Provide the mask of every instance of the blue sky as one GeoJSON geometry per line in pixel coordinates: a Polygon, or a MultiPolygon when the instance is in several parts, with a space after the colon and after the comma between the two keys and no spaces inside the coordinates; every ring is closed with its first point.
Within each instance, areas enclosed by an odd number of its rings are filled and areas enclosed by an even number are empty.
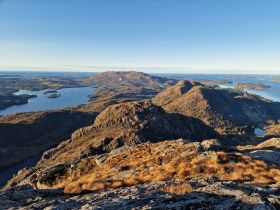
{"type": "Polygon", "coordinates": [[[5,70],[36,70],[95,70],[131,69],[155,72],[237,73],[280,73],[280,0],[274,0],[4,0],[0,1],[0,69],[5,70]]]}

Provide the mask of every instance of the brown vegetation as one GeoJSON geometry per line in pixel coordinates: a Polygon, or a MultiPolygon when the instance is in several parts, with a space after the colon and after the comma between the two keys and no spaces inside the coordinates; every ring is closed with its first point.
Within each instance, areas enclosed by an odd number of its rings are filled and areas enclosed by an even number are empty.
{"type": "MultiPolygon", "coordinates": [[[[163,142],[155,144],[143,144],[119,153],[118,155],[110,154],[107,156],[105,161],[99,164],[96,158],[90,158],[85,160],[83,169],[79,168],[68,174],[59,178],[56,182],[53,183],[52,187],[65,187],[65,193],[79,193],[85,190],[93,191],[108,188],[114,188],[118,187],[136,185],[144,183],[172,180],[187,180],[193,177],[199,177],[203,178],[210,177],[215,177],[222,180],[229,180],[244,181],[249,183],[262,184],[270,184],[280,182],[280,170],[272,167],[268,165],[264,162],[259,160],[255,160],[248,156],[245,156],[239,153],[211,152],[200,153],[198,143],[185,143],[181,141],[172,141],[170,142],[163,142]]],[[[167,188],[169,191],[175,190],[175,186],[167,188]]],[[[178,191],[182,190],[186,187],[178,188],[178,191]]]]}
{"type": "Polygon", "coordinates": [[[170,193],[179,195],[188,193],[192,192],[193,189],[191,185],[187,183],[178,183],[174,182],[176,183],[171,183],[164,187],[163,190],[164,191],[170,193]]]}

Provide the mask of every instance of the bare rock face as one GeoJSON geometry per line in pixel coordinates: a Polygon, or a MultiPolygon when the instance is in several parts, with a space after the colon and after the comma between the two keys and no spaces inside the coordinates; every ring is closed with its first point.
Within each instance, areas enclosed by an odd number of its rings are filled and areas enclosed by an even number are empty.
{"type": "Polygon", "coordinates": [[[247,155],[252,157],[255,158],[263,160],[272,164],[276,164],[276,165],[280,166],[280,152],[276,150],[262,149],[258,150],[254,150],[248,153],[247,155]]]}
{"type": "Polygon", "coordinates": [[[79,139],[80,138],[86,134],[93,130],[93,126],[86,126],[88,127],[84,127],[77,130],[71,134],[71,140],[79,139]]]}
{"type": "Polygon", "coordinates": [[[158,141],[171,139],[182,138],[197,140],[201,140],[207,138],[211,136],[215,136],[215,133],[204,124],[200,121],[193,118],[183,116],[179,114],[168,114],[161,108],[152,104],[150,101],[143,101],[141,102],[133,102],[115,105],[112,106],[103,111],[96,119],[94,125],[97,128],[107,129],[121,126],[127,129],[134,129],[136,133],[142,136],[145,141],[158,141]]]}
{"type": "Polygon", "coordinates": [[[264,160],[272,164],[276,164],[276,165],[280,166],[280,138],[274,138],[267,140],[255,146],[248,146],[243,148],[247,153],[247,155],[258,159],[264,160]]]}
{"type": "Polygon", "coordinates": [[[217,150],[222,149],[222,145],[220,141],[217,139],[211,139],[209,140],[205,140],[201,142],[202,147],[203,145],[204,150],[217,150]]]}
{"type": "Polygon", "coordinates": [[[122,188],[108,189],[79,195],[71,196],[63,194],[61,190],[35,190],[28,186],[21,186],[10,189],[0,193],[0,204],[3,209],[21,209],[25,210],[34,209],[72,209],[76,210],[81,209],[146,209],[209,209],[213,210],[234,209],[251,210],[255,209],[274,210],[279,208],[280,199],[276,189],[270,191],[263,187],[256,188],[248,186],[243,186],[237,183],[225,181],[193,179],[188,182],[171,182],[167,181],[145,184],[141,184],[137,186],[130,186],[122,188]],[[181,194],[167,192],[164,190],[174,186],[185,186],[187,185],[193,188],[190,192],[181,194]]]}

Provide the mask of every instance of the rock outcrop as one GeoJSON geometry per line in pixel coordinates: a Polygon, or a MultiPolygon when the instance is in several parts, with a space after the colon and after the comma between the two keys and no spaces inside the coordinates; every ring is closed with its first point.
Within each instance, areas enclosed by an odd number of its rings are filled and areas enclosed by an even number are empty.
{"type": "Polygon", "coordinates": [[[73,196],[63,194],[61,190],[35,190],[28,186],[21,186],[10,189],[0,193],[0,204],[3,209],[15,209],[19,208],[24,210],[35,209],[72,209],[76,210],[81,209],[108,209],[112,210],[117,209],[209,209],[213,210],[232,209],[263,209],[272,210],[279,209],[279,194],[276,188],[269,190],[264,187],[255,187],[241,184],[236,182],[198,179],[193,179],[187,182],[170,182],[166,181],[153,183],[141,184],[134,186],[130,186],[122,188],[108,189],[101,190],[97,192],[85,193],[73,196]],[[180,194],[167,191],[164,189],[179,189],[175,186],[182,186],[186,189],[185,193],[180,194]],[[184,186],[194,186],[193,188],[184,186]]]}
{"type": "Polygon", "coordinates": [[[120,148],[103,155],[96,155],[85,158],[78,164],[71,166],[61,164],[42,170],[32,179],[40,181],[39,189],[32,188],[25,182],[0,192],[0,205],[4,208],[12,207],[25,209],[36,208],[47,208],[94,209],[98,208],[109,209],[130,209],[134,208],[138,209],[145,208],[179,209],[183,208],[198,209],[278,209],[280,202],[279,186],[280,180],[280,170],[274,166],[270,166],[263,161],[257,160],[239,152],[224,152],[217,147],[213,149],[205,148],[205,145],[218,145],[214,140],[199,142],[192,142],[180,139],[176,141],[167,141],[156,143],[148,143],[137,145],[127,148],[120,148]],[[64,187],[64,193],[59,189],[64,187]]]}
{"type": "Polygon", "coordinates": [[[246,152],[247,155],[253,157],[257,159],[264,160],[269,163],[271,164],[275,164],[279,166],[280,166],[280,138],[273,138],[268,140],[267,140],[258,144],[255,147],[254,145],[240,146],[238,148],[243,151],[246,152]]]}

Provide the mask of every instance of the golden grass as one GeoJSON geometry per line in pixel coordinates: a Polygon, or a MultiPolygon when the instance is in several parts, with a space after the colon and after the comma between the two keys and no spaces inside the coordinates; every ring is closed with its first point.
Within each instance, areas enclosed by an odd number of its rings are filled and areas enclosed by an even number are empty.
{"type": "Polygon", "coordinates": [[[179,195],[188,193],[192,192],[193,189],[191,185],[187,183],[172,183],[163,188],[163,191],[166,192],[179,195]]]}
{"type": "MultiPolygon", "coordinates": [[[[267,184],[275,183],[280,181],[280,170],[269,166],[264,162],[260,160],[255,160],[250,157],[237,153],[214,152],[202,157],[196,147],[191,144],[178,145],[176,142],[167,142],[156,144],[143,144],[115,156],[109,156],[106,161],[99,165],[95,164],[95,158],[89,159],[83,164],[90,164],[92,169],[84,173],[82,169],[78,169],[58,180],[54,183],[54,187],[60,186],[64,188],[65,193],[79,193],[86,190],[93,191],[109,188],[116,188],[126,186],[134,186],[143,183],[148,183],[169,180],[185,181],[191,178],[198,177],[202,178],[209,177],[216,177],[222,180],[233,180],[244,181],[252,183],[267,184]],[[190,151],[189,153],[184,151],[190,151]]],[[[167,192],[174,193],[176,188],[179,194],[189,191],[187,186],[180,187],[175,185],[165,189],[167,192]]]]}

